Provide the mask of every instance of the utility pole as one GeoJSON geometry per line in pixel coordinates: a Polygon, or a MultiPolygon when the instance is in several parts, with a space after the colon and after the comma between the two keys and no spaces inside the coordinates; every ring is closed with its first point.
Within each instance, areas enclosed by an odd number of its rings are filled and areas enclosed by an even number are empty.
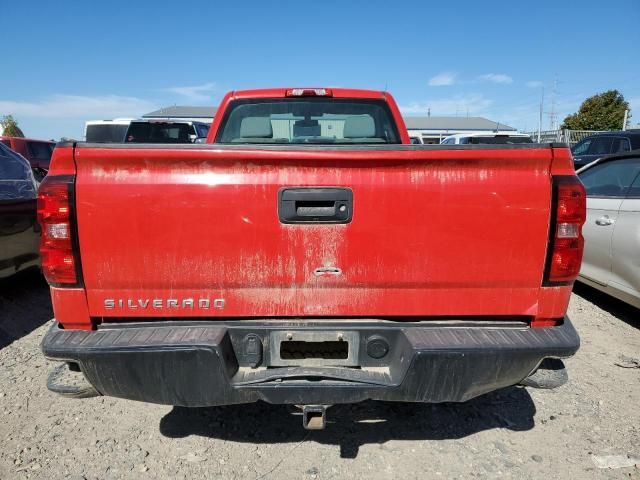
{"type": "Polygon", "coordinates": [[[542,86],[541,98],[539,110],[539,114],[538,133],[538,137],[537,139],[538,143],[541,143],[541,138],[542,120],[543,116],[544,100],[544,86],[542,86]]]}
{"type": "Polygon", "coordinates": [[[556,108],[556,97],[557,79],[557,75],[555,75],[551,96],[551,111],[549,112],[550,130],[556,130],[556,115],[557,117],[556,108]]]}
{"type": "Polygon", "coordinates": [[[628,119],[628,115],[629,111],[627,108],[624,113],[624,117],[622,127],[622,131],[625,131],[626,129],[628,119]]]}

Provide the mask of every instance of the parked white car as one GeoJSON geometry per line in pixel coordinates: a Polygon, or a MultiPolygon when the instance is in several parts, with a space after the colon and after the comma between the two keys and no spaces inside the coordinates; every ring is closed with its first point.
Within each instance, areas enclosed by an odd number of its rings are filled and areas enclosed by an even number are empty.
{"type": "Polygon", "coordinates": [[[583,229],[585,241],[584,255],[579,280],[640,309],[640,149],[621,155],[611,156],[597,160],[579,170],[578,174],[585,187],[587,194],[587,219],[583,229]]]}
{"type": "Polygon", "coordinates": [[[451,145],[456,144],[510,144],[533,143],[533,142],[530,136],[526,134],[516,133],[504,133],[478,132],[476,133],[467,133],[451,135],[443,139],[441,144],[447,144],[451,145]]]}

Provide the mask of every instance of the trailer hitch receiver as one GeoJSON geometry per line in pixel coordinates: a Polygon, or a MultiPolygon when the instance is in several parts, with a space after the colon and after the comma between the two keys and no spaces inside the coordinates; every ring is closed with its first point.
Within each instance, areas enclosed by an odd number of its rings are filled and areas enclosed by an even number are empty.
{"type": "Polygon", "coordinates": [[[326,424],[326,411],[329,407],[329,405],[304,405],[300,407],[302,409],[303,427],[308,430],[321,430],[325,428],[326,424]]]}

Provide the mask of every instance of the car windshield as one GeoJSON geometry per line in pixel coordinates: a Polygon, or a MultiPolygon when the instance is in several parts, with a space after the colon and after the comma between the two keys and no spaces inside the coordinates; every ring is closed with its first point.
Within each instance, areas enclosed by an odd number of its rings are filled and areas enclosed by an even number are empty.
{"type": "Polygon", "coordinates": [[[228,108],[216,139],[216,143],[251,144],[294,143],[331,144],[395,144],[400,143],[399,135],[390,111],[385,102],[375,100],[294,98],[287,99],[244,100],[232,102],[228,108]]]}

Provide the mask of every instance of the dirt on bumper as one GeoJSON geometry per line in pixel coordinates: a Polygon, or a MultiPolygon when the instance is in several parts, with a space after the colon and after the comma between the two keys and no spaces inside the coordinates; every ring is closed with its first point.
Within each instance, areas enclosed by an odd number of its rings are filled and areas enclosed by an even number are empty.
{"type": "Polygon", "coordinates": [[[46,358],[77,363],[87,380],[102,395],[170,405],[194,407],[248,403],[260,400],[276,404],[337,404],[373,400],[424,402],[464,401],[485,393],[518,383],[532,373],[544,358],[567,358],[579,349],[579,336],[567,317],[562,325],[549,328],[462,326],[403,324],[398,322],[338,323],[245,322],[142,323],[114,325],[93,331],[63,330],[55,323],[43,340],[42,348],[46,358]],[[355,344],[350,366],[324,366],[303,360],[284,366],[273,366],[277,349],[271,348],[274,336],[290,330],[296,332],[341,332],[355,344]],[[389,349],[381,358],[372,358],[369,343],[382,338],[389,349]],[[256,337],[261,350],[258,365],[247,350],[255,351],[256,337]]]}

